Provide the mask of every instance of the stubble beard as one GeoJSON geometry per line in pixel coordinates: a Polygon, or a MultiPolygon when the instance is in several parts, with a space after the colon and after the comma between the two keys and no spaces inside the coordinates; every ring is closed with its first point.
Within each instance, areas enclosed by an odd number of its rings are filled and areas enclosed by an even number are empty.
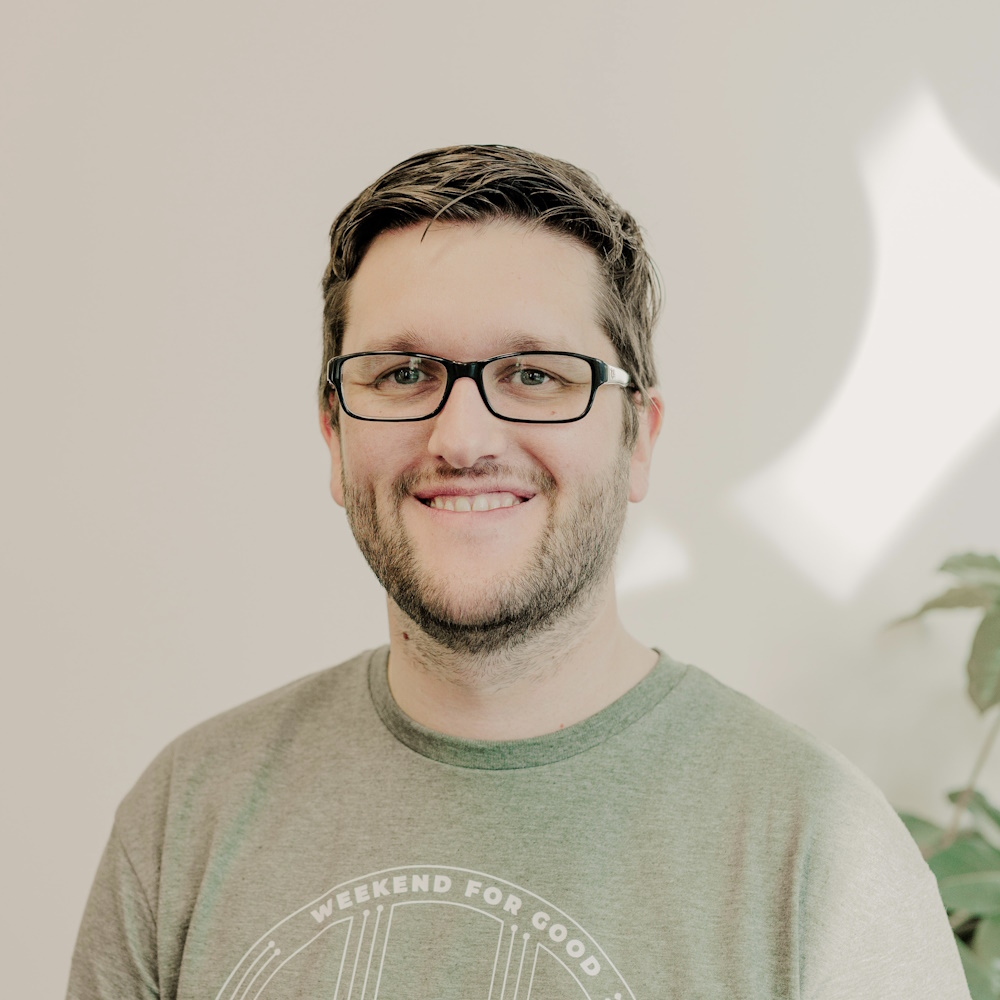
{"type": "MultiPolygon", "coordinates": [[[[549,515],[531,561],[519,573],[496,580],[483,594],[475,608],[461,607],[444,583],[420,568],[411,542],[402,525],[399,509],[410,494],[410,482],[402,478],[392,491],[393,517],[380,516],[375,490],[343,483],[346,513],[359,548],[390,598],[428,637],[453,653],[481,658],[508,651],[550,632],[560,623],[571,619],[611,574],[627,511],[628,453],[623,449],[612,469],[585,485],[573,509],[559,516],[552,502],[556,483],[546,474],[537,478],[540,491],[531,502],[550,502],[549,515]]],[[[503,471],[492,466],[481,470],[483,476],[503,471]]],[[[468,481],[470,470],[461,470],[462,479],[468,481]]]]}

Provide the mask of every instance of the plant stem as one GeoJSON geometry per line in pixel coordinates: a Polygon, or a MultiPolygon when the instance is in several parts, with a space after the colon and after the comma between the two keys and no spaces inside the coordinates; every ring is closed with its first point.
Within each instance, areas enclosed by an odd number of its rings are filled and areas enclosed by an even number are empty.
{"type": "Polygon", "coordinates": [[[956,800],[954,809],[949,827],[937,850],[943,850],[952,844],[956,838],[958,833],[962,815],[968,806],[974,794],[979,775],[1000,732],[1000,709],[998,709],[995,720],[977,757],[967,786],[956,800]]]}

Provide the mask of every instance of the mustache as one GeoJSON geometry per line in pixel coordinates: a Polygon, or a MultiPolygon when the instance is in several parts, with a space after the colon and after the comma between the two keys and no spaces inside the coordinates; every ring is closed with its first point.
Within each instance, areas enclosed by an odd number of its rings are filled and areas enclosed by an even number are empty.
{"type": "Polygon", "coordinates": [[[401,501],[413,492],[431,485],[457,479],[466,481],[478,479],[509,480],[531,486],[536,493],[549,494],[555,490],[555,480],[547,471],[535,468],[520,470],[494,462],[485,461],[468,468],[456,468],[446,465],[442,465],[430,470],[426,469],[405,473],[393,484],[393,494],[396,501],[401,501]]]}

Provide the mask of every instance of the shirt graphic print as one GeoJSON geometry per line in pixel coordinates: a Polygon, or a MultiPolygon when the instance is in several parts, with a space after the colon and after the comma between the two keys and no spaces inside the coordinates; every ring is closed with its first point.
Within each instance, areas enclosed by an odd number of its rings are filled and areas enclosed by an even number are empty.
{"type": "Polygon", "coordinates": [[[597,1000],[636,1000],[605,952],[579,924],[559,908],[519,886],[486,873],[441,866],[405,866],[375,872],[338,885],[280,921],[253,944],[219,990],[216,1000],[277,1000],[305,996],[322,996],[337,1000],[597,1000]]]}

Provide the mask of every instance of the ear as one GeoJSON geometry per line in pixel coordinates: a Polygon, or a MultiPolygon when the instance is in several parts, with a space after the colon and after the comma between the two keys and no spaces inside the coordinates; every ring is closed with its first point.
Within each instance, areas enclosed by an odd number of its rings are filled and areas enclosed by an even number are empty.
{"type": "Polygon", "coordinates": [[[319,412],[320,429],[330,454],[331,464],[330,493],[337,505],[344,506],[344,500],[342,480],[342,458],[339,434],[339,430],[330,424],[329,415],[321,408],[319,412]]]}
{"type": "Polygon", "coordinates": [[[630,483],[629,498],[630,502],[640,502],[645,496],[648,489],[653,447],[660,431],[663,409],[662,397],[656,388],[648,389],[649,402],[644,404],[640,395],[635,393],[636,408],[639,421],[639,430],[630,461],[630,483]]]}

